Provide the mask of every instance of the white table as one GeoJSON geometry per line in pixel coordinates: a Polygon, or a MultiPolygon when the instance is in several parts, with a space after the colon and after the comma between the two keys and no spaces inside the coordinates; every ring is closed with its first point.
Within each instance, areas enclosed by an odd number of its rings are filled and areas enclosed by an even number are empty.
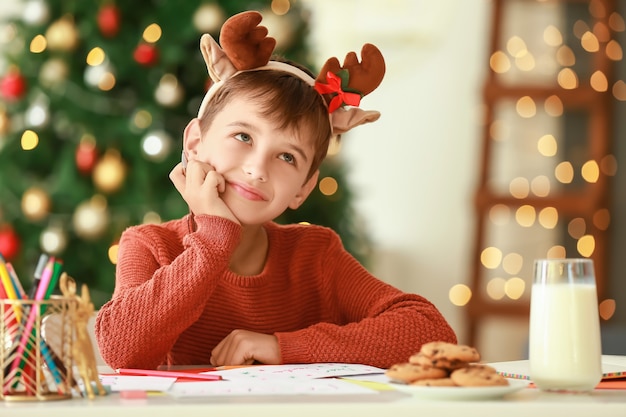
{"type": "Polygon", "coordinates": [[[527,388],[496,400],[474,401],[446,401],[417,399],[396,391],[385,391],[378,394],[366,395],[246,397],[226,397],[177,399],[167,396],[150,396],[146,399],[129,400],[120,398],[119,394],[113,394],[92,400],[84,399],[23,403],[0,402],[0,416],[5,417],[17,416],[22,417],[38,416],[47,417],[116,417],[122,416],[177,417],[213,416],[260,417],[268,416],[277,417],[373,417],[438,416],[486,417],[490,416],[521,417],[617,417],[626,416],[626,390],[596,390],[588,394],[570,394],[544,393],[532,388],[527,388]]]}

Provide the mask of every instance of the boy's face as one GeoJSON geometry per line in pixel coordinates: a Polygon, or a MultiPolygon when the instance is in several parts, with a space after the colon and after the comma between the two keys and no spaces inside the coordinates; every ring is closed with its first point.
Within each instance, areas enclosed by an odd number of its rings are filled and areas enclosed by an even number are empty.
{"type": "Polygon", "coordinates": [[[317,183],[317,174],[306,180],[314,153],[313,145],[296,137],[292,131],[279,130],[276,123],[259,114],[257,103],[243,98],[233,97],[221,112],[216,115],[208,130],[202,134],[201,140],[186,139],[186,147],[190,153],[191,157],[212,165],[216,171],[224,177],[227,186],[220,197],[242,224],[260,224],[276,218],[289,207],[295,209],[304,201],[317,183]]]}

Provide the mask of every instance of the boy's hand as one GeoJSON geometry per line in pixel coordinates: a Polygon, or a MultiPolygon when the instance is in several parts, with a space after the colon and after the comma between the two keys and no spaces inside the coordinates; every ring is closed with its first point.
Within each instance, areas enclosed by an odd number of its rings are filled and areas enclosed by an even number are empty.
{"type": "Polygon", "coordinates": [[[170,173],[170,178],[174,185],[188,205],[191,211],[196,215],[203,214],[219,216],[229,219],[239,224],[238,220],[219,195],[225,191],[225,180],[212,166],[206,163],[195,160],[190,160],[185,170],[180,162],[170,173]]]}
{"type": "Polygon", "coordinates": [[[227,336],[213,349],[210,360],[212,366],[237,365],[249,365],[258,362],[265,364],[281,364],[280,351],[276,336],[243,330],[234,330],[227,336]]]}

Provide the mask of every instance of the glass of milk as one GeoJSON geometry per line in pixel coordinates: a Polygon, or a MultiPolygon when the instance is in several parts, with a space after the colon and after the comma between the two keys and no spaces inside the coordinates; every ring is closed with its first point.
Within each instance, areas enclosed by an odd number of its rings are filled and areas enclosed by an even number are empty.
{"type": "Polygon", "coordinates": [[[531,292],[529,343],[530,378],[540,390],[583,392],[593,390],[602,378],[600,337],[598,304],[593,261],[589,259],[541,259],[534,262],[534,279],[531,292]]]}

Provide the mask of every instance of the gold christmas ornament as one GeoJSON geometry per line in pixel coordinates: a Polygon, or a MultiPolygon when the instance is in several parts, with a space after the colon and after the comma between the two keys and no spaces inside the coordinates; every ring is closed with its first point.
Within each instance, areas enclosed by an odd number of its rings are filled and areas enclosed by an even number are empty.
{"type": "Polygon", "coordinates": [[[46,32],[45,36],[48,42],[48,47],[50,50],[63,51],[71,51],[75,49],[78,44],[79,38],[72,16],[66,16],[52,23],[46,32]]]}
{"type": "Polygon", "coordinates": [[[100,195],[95,195],[89,200],[85,201],[78,206],[72,218],[74,228],[76,235],[86,240],[92,240],[97,239],[102,236],[109,223],[109,214],[106,199],[100,195]]]}
{"type": "Polygon", "coordinates": [[[93,179],[94,183],[99,190],[103,192],[110,193],[117,191],[122,186],[126,176],[126,166],[119,153],[117,150],[109,149],[98,162],[93,171],[93,179]]]}
{"type": "Polygon", "coordinates": [[[51,58],[44,63],[41,68],[39,74],[39,79],[42,85],[49,87],[53,86],[66,80],[69,74],[69,70],[66,62],[61,59],[57,58],[51,58]]]}
{"type": "Polygon", "coordinates": [[[41,188],[34,186],[25,191],[23,195],[22,194],[21,207],[22,211],[25,217],[32,221],[38,221],[44,218],[49,214],[50,206],[50,199],[48,193],[41,188]]]}
{"type": "Polygon", "coordinates": [[[175,75],[171,74],[165,74],[161,79],[155,91],[155,99],[157,102],[165,107],[176,107],[182,100],[184,95],[184,91],[175,75]]]}

